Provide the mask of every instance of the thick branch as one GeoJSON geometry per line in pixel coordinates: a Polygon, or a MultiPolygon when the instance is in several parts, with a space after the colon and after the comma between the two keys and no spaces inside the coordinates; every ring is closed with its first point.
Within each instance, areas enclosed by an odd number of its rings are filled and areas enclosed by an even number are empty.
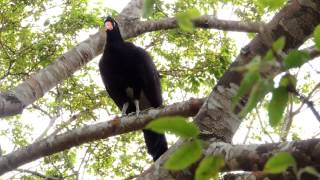
{"type": "MultiPolygon", "coordinates": [[[[311,140],[295,141],[292,142],[274,143],[258,145],[232,145],[228,143],[220,142],[215,142],[206,147],[203,152],[203,156],[212,155],[222,155],[225,159],[225,166],[221,172],[232,171],[262,171],[267,160],[274,155],[279,152],[287,152],[291,153],[297,162],[298,168],[302,168],[308,166],[317,166],[320,162],[319,153],[320,155],[320,139],[309,139],[311,140]]],[[[160,161],[158,161],[154,164],[145,172],[137,179],[150,179],[150,177],[155,177],[152,179],[166,179],[170,177],[170,175],[165,173],[164,169],[160,168],[163,164],[162,158],[166,159],[166,157],[161,157],[160,161]]],[[[189,170],[185,170],[182,172],[175,172],[177,179],[185,179],[186,176],[188,180],[189,179],[194,179],[193,174],[189,170]]],[[[195,164],[191,167],[194,168],[195,164]]]]}
{"type": "Polygon", "coordinates": [[[122,11],[120,14],[125,18],[129,20],[135,20],[140,18],[142,14],[142,7],[143,9],[144,0],[131,0],[122,11]]]}
{"type": "MultiPolygon", "coordinates": [[[[246,47],[242,48],[241,52],[229,69],[223,76],[201,108],[199,112],[194,119],[199,126],[201,131],[201,137],[205,140],[214,140],[218,141],[231,142],[233,136],[242,121],[241,117],[231,111],[231,106],[232,102],[231,101],[237,90],[244,75],[244,72],[232,71],[233,68],[239,66],[249,63],[254,57],[259,55],[262,56],[268,51],[271,46],[272,42],[283,36],[286,38],[285,51],[298,48],[312,33],[314,29],[320,22],[320,1],[316,0],[300,0],[298,1],[290,1],[266,26],[267,28],[257,35],[246,47]]],[[[169,149],[155,164],[156,169],[151,167],[140,176],[141,179],[148,179],[148,177],[152,177],[155,179],[164,179],[169,178],[178,179],[193,179],[194,169],[189,169],[181,171],[170,172],[163,168],[163,165],[170,153],[180,145],[176,144],[169,149]]],[[[281,69],[266,70],[267,74],[271,78],[281,72],[281,69]]],[[[247,101],[247,97],[244,97],[237,108],[237,112],[241,111],[247,101]]]]}
{"type": "Polygon", "coordinates": [[[72,147],[80,145],[84,143],[117,135],[125,133],[142,129],[147,123],[156,118],[163,116],[181,115],[182,116],[192,116],[196,114],[203,103],[205,99],[191,99],[191,100],[179,103],[174,104],[160,109],[152,109],[148,111],[140,113],[138,120],[135,115],[122,117],[121,118],[117,117],[109,121],[99,123],[70,131],[66,133],[55,136],[51,136],[28,146],[6,155],[0,157],[0,175],[16,168],[19,166],[32,161],[39,158],[59,152],[72,147]]]}
{"type": "MultiPolygon", "coordinates": [[[[292,172],[287,171],[280,174],[266,174],[261,171],[256,171],[254,172],[235,173],[229,173],[223,176],[222,180],[295,180],[297,179],[296,175],[292,172]]],[[[301,174],[301,178],[299,179],[306,180],[319,180],[319,177],[317,177],[308,173],[305,172],[301,174]]]]}
{"type": "MultiPolygon", "coordinates": [[[[194,23],[195,27],[205,28],[210,29],[210,28],[228,31],[249,32],[259,32],[264,28],[264,24],[263,23],[253,22],[246,22],[236,21],[222,20],[218,19],[214,16],[210,15],[204,15],[194,20],[194,23]]],[[[140,25],[136,28],[138,28],[138,32],[148,32],[153,31],[170,29],[177,28],[178,24],[176,18],[168,18],[164,19],[155,21],[146,21],[140,22],[140,25]]]]}
{"type": "Polygon", "coordinates": [[[267,160],[275,154],[279,152],[288,152],[292,154],[296,161],[299,169],[306,166],[315,166],[320,164],[320,160],[319,156],[320,152],[320,139],[311,139],[307,140],[277,143],[264,144],[260,145],[233,145],[226,143],[213,143],[209,146],[205,152],[205,155],[215,155],[220,154],[225,157],[225,166],[223,171],[234,171],[238,170],[249,171],[262,171],[267,160]]]}
{"type": "MultiPolygon", "coordinates": [[[[64,54],[47,67],[34,74],[28,79],[19,85],[14,89],[8,93],[0,93],[0,117],[3,117],[18,114],[22,112],[24,108],[43,96],[47,92],[54,87],[59,83],[68,77],[70,77],[74,72],[78,70],[87,63],[102,52],[104,43],[105,43],[106,36],[104,31],[99,31],[64,54]]],[[[128,17],[139,17],[143,4],[144,0],[132,0],[124,9],[119,15],[120,19],[128,19],[128,17]]],[[[140,35],[136,33],[129,36],[128,33],[123,33],[124,39],[135,36],[140,35]]],[[[126,29],[130,29],[130,27],[125,27],[124,32],[126,32],[126,29]]],[[[125,24],[120,21],[120,24],[125,24]]]]}

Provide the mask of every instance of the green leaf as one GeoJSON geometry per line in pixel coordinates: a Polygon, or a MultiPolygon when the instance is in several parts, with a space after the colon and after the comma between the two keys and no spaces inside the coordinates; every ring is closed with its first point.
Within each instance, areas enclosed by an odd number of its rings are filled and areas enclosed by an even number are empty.
{"type": "Polygon", "coordinates": [[[221,156],[207,156],[201,161],[196,171],[196,180],[208,180],[212,177],[216,177],[217,176],[219,171],[224,165],[224,158],[221,156]]]}
{"type": "Polygon", "coordinates": [[[146,129],[150,129],[156,132],[161,133],[170,132],[184,138],[197,137],[199,133],[199,131],[196,125],[190,122],[187,122],[186,118],[177,116],[172,116],[174,117],[163,117],[155,120],[149,123],[146,127],[146,129]]]}
{"type": "Polygon", "coordinates": [[[199,17],[201,15],[199,10],[195,8],[192,8],[186,11],[186,12],[189,16],[190,19],[193,19],[199,17]]]}
{"type": "Polygon", "coordinates": [[[153,8],[155,1],[156,0],[145,0],[144,2],[143,13],[143,17],[145,18],[149,17],[152,13],[153,12],[153,8]]]}
{"type": "Polygon", "coordinates": [[[279,87],[275,89],[274,90],[272,93],[272,97],[270,102],[268,106],[268,108],[269,122],[272,127],[276,127],[282,119],[284,111],[287,105],[289,94],[286,87],[279,87]]]}
{"type": "Polygon", "coordinates": [[[295,67],[299,67],[305,63],[310,57],[308,53],[303,51],[295,50],[291,50],[288,55],[284,60],[284,65],[286,69],[295,68],[295,67]]]}
{"type": "Polygon", "coordinates": [[[271,61],[275,60],[274,55],[272,51],[273,50],[268,50],[268,51],[264,57],[264,60],[267,61],[271,61]]]}
{"type": "Polygon", "coordinates": [[[272,89],[273,85],[272,83],[266,80],[260,79],[253,87],[251,90],[248,101],[247,102],[245,106],[240,113],[240,116],[243,117],[252,110],[256,106],[259,101],[260,100],[272,89]]]}
{"type": "Polygon", "coordinates": [[[290,153],[286,152],[281,152],[279,153],[278,153],[269,159],[265,165],[264,170],[265,172],[274,174],[283,172],[289,168],[290,166],[294,166],[296,164],[295,160],[290,153]]]}
{"type": "Polygon", "coordinates": [[[262,7],[266,7],[270,9],[270,10],[274,10],[278,9],[282,6],[283,6],[286,1],[287,0],[260,0],[259,3],[262,7]]]}
{"type": "Polygon", "coordinates": [[[236,106],[239,102],[242,97],[246,94],[248,93],[248,92],[256,82],[260,79],[260,75],[258,71],[258,70],[254,71],[250,71],[246,73],[243,79],[240,84],[239,90],[238,90],[236,95],[233,97],[232,102],[232,109],[234,110],[236,106]]]}
{"type": "Polygon", "coordinates": [[[281,36],[283,37],[278,38],[273,44],[272,46],[274,50],[278,52],[282,51],[285,45],[285,37],[281,36]]]}
{"type": "Polygon", "coordinates": [[[290,74],[287,74],[283,76],[280,81],[279,86],[286,87],[284,88],[289,87],[294,87],[295,89],[297,81],[296,77],[294,77],[294,76],[290,74]]]}
{"type": "Polygon", "coordinates": [[[202,150],[201,143],[199,140],[194,140],[192,141],[187,143],[182,145],[182,146],[173,153],[165,163],[165,168],[166,168],[170,170],[179,170],[184,169],[191,165],[191,164],[195,162],[200,158],[202,150]]]}
{"type": "Polygon", "coordinates": [[[320,25],[319,25],[315,28],[314,35],[313,33],[315,43],[317,48],[320,49],[320,25]]]}
{"type": "Polygon", "coordinates": [[[193,25],[192,20],[200,16],[201,15],[199,11],[195,8],[190,8],[192,9],[189,9],[184,12],[177,13],[176,16],[178,23],[179,27],[184,31],[188,32],[192,32],[194,28],[193,25]]]}

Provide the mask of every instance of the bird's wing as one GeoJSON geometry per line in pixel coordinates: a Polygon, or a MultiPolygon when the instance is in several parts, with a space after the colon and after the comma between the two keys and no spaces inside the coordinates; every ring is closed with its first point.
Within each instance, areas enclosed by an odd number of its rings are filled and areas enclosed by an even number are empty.
{"type": "Polygon", "coordinates": [[[136,47],[137,52],[137,59],[139,59],[139,66],[138,72],[143,82],[142,84],[143,84],[142,90],[145,96],[149,102],[151,107],[158,107],[162,105],[162,94],[161,90],[160,77],[155,65],[150,55],[143,49],[139,47],[136,47]]]}
{"type": "Polygon", "coordinates": [[[104,67],[103,68],[104,64],[101,62],[99,63],[100,69],[100,73],[104,84],[107,92],[109,96],[115,103],[120,109],[124,106],[123,105],[126,101],[126,97],[123,93],[123,91],[121,91],[115,83],[117,83],[121,82],[121,81],[114,79],[113,80],[111,76],[107,76],[106,73],[106,71],[104,67]]]}

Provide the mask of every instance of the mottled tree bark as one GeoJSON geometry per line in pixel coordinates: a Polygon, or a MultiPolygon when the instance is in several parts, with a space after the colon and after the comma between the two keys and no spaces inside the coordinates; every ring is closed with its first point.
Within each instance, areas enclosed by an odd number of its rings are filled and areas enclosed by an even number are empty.
{"type": "Polygon", "coordinates": [[[309,140],[286,142],[255,145],[232,145],[228,143],[212,143],[203,154],[208,155],[223,155],[225,158],[225,166],[222,172],[229,171],[235,171],[239,170],[248,171],[262,171],[265,164],[267,160],[275,154],[279,152],[288,152],[293,155],[296,161],[299,169],[306,166],[315,166],[320,164],[320,139],[309,139],[309,140]]]}
{"type": "MultiPolygon", "coordinates": [[[[242,50],[234,62],[219,81],[208,98],[203,105],[198,114],[194,117],[194,121],[199,125],[201,132],[201,137],[205,140],[226,142],[230,143],[242,120],[237,113],[241,111],[247,101],[247,97],[244,97],[237,108],[237,112],[233,113],[231,109],[231,101],[237,90],[244,75],[244,72],[232,71],[232,68],[249,63],[254,57],[259,55],[262,56],[268,51],[271,46],[272,42],[283,36],[286,38],[286,42],[284,50],[286,52],[290,49],[298,48],[311,34],[316,26],[320,23],[320,1],[316,0],[295,0],[289,2],[266,26],[266,28],[260,33],[246,46],[242,50]]],[[[139,179],[150,179],[151,176],[154,179],[162,179],[171,178],[184,180],[185,179],[192,179],[194,174],[194,167],[183,171],[171,172],[163,168],[163,164],[167,157],[174,150],[170,150],[145,172],[141,175],[139,179]]],[[[273,77],[280,72],[280,68],[267,71],[266,75],[273,77]]],[[[176,149],[178,145],[174,145],[171,149],[176,149]]]]}
{"type": "Polygon", "coordinates": [[[89,142],[101,139],[142,129],[147,123],[156,118],[164,116],[171,116],[178,115],[188,117],[193,116],[197,113],[204,101],[204,99],[191,99],[191,100],[167,106],[163,108],[147,110],[141,112],[138,118],[134,115],[121,117],[117,117],[111,120],[87,126],[77,129],[55,136],[51,136],[20,149],[3,156],[0,156],[0,176],[4,173],[12,170],[24,164],[45,156],[49,155],[89,142]]]}
{"type": "MultiPolygon", "coordinates": [[[[216,147],[223,144],[231,150],[233,146],[238,151],[244,150],[239,147],[224,143],[230,143],[233,136],[242,121],[241,117],[231,111],[231,98],[235,93],[243,77],[243,73],[231,71],[233,67],[249,63],[254,56],[259,55],[263,55],[269,48],[273,41],[282,36],[286,37],[286,42],[285,51],[299,47],[310,35],[316,25],[320,23],[320,0],[293,0],[285,7],[265,26],[259,23],[245,23],[230,21],[222,21],[206,16],[201,17],[193,22],[197,27],[208,28],[215,28],[225,30],[230,30],[260,32],[247,46],[243,48],[240,54],[218,83],[193,120],[199,125],[201,132],[201,138],[214,143],[207,147],[207,154],[212,147],[216,147]]],[[[189,108],[182,108],[178,105],[171,107],[167,107],[162,110],[153,110],[141,115],[139,121],[134,117],[126,117],[122,119],[117,118],[111,121],[81,128],[58,136],[50,137],[9,154],[0,157],[0,174],[11,170],[23,164],[44,156],[52,154],[72,147],[83,143],[143,128],[145,124],[154,118],[163,115],[194,115],[199,108],[184,104],[189,108]],[[175,110],[169,112],[168,108],[174,108],[175,110]]],[[[44,95],[48,91],[64,79],[71,75],[94,57],[101,53],[105,42],[105,32],[99,32],[63,55],[52,64],[34,75],[17,87],[10,93],[5,93],[0,95],[0,117],[21,113],[24,108],[28,105],[44,95]]],[[[121,27],[121,31],[124,38],[134,37],[143,33],[155,30],[175,28],[177,25],[174,18],[151,22],[141,22],[138,20],[142,6],[143,0],[132,0],[117,19],[121,27]]],[[[179,141],[153,165],[145,172],[141,174],[140,179],[165,179],[169,178],[182,179],[193,179],[195,166],[182,172],[170,172],[163,168],[163,164],[167,158],[174,150],[178,148],[182,141],[179,141]]],[[[265,74],[272,77],[281,72],[280,69],[275,69],[271,72],[265,74]]],[[[238,113],[245,104],[247,98],[243,98],[241,103],[238,107],[237,111],[238,113]]],[[[231,166],[240,169],[246,169],[246,167],[231,166]]],[[[319,155],[318,150],[315,155],[319,155]]]]}

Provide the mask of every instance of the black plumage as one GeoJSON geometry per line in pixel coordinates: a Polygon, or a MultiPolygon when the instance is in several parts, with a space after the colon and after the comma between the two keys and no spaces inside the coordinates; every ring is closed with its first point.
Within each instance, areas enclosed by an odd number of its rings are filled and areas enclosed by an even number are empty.
{"type": "MultiPolygon", "coordinates": [[[[107,37],[103,55],[99,63],[99,66],[102,79],[106,89],[109,95],[120,109],[122,109],[122,113],[125,114],[136,112],[138,117],[140,109],[146,109],[152,107],[156,108],[162,106],[162,97],[159,74],[158,73],[150,55],[143,49],[132,44],[134,43],[126,42],[122,39],[117,22],[109,16],[105,22],[107,37]]],[[[160,157],[167,149],[167,144],[165,136],[149,130],[143,130],[145,140],[148,151],[148,153],[152,155],[154,161],[160,157]]]]}

